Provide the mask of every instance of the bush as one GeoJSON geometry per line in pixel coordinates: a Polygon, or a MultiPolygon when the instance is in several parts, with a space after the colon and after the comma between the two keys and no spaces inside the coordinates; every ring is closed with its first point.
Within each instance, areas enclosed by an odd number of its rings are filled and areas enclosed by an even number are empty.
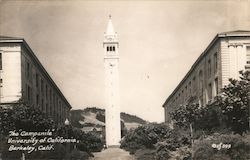
{"type": "Polygon", "coordinates": [[[93,152],[99,152],[103,149],[104,143],[101,138],[97,136],[97,135],[90,132],[88,133],[83,134],[83,136],[81,140],[81,143],[86,146],[87,150],[84,151],[93,152]]]}
{"type": "Polygon", "coordinates": [[[190,147],[186,146],[178,148],[173,154],[172,152],[172,155],[171,160],[191,160],[191,151],[190,147]]]}
{"type": "Polygon", "coordinates": [[[27,131],[43,131],[47,129],[52,129],[54,125],[54,123],[52,119],[47,117],[44,113],[37,108],[36,108],[22,104],[15,104],[6,108],[0,107],[0,134],[6,136],[8,135],[10,130],[19,130],[19,129],[27,131]]]}
{"type": "Polygon", "coordinates": [[[158,143],[157,142],[167,138],[169,136],[170,130],[168,126],[164,124],[148,124],[146,125],[140,126],[134,130],[130,130],[124,138],[122,139],[121,144],[121,148],[122,148],[128,151],[133,154],[136,150],[146,148],[151,149],[155,149],[154,144],[158,143]]]}
{"type": "Polygon", "coordinates": [[[79,143],[76,144],[77,148],[82,151],[89,152],[87,153],[93,152],[97,152],[102,150],[104,145],[104,143],[100,137],[93,132],[85,133],[79,129],[73,128],[70,126],[64,126],[60,128],[59,128],[57,132],[57,134],[63,137],[71,137],[76,139],[79,140],[79,143]],[[67,133],[68,135],[65,134],[67,133]]]}
{"type": "Polygon", "coordinates": [[[163,141],[158,142],[155,146],[156,148],[156,160],[164,160],[168,158],[171,159],[171,158],[175,160],[180,159],[182,159],[190,157],[190,149],[189,149],[191,144],[190,143],[190,137],[185,130],[181,130],[180,128],[175,128],[177,129],[171,130],[169,137],[167,138],[163,141]]]}
{"type": "Polygon", "coordinates": [[[250,155],[249,151],[250,145],[249,139],[250,135],[245,135],[243,136],[230,134],[226,135],[213,134],[215,135],[211,136],[210,136],[204,139],[200,139],[195,142],[194,147],[194,160],[206,159],[211,160],[217,159],[236,160],[246,160],[250,159],[250,155]],[[212,147],[212,144],[230,144],[232,148],[224,149],[226,148],[221,148],[217,149],[212,147]]]}
{"type": "Polygon", "coordinates": [[[156,145],[156,157],[154,157],[158,160],[170,159],[169,158],[171,157],[169,148],[173,149],[171,145],[172,144],[170,144],[166,142],[158,142],[156,145]]]}

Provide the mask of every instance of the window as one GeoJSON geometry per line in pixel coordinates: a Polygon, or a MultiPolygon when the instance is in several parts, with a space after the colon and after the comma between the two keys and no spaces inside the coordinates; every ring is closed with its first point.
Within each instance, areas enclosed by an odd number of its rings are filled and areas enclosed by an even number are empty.
{"type": "Polygon", "coordinates": [[[196,77],[193,77],[192,90],[195,91],[196,87],[195,86],[196,82],[195,84],[196,80],[196,77]]]}
{"type": "Polygon", "coordinates": [[[209,83],[208,88],[208,99],[211,100],[212,98],[212,85],[213,84],[209,83]]]}
{"type": "Polygon", "coordinates": [[[58,112],[59,105],[59,101],[57,96],[56,105],[56,112],[58,112]]]}
{"type": "Polygon", "coordinates": [[[48,98],[48,87],[46,83],[45,91],[46,97],[46,101],[48,98]]]}
{"type": "Polygon", "coordinates": [[[188,97],[188,93],[187,86],[185,86],[185,92],[184,90],[185,96],[185,101],[188,97]]]}
{"type": "Polygon", "coordinates": [[[189,90],[189,94],[191,94],[188,96],[191,96],[192,92],[191,81],[189,83],[189,88],[188,86],[189,90]]]}
{"type": "Polygon", "coordinates": [[[46,105],[45,112],[48,113],[49,109],[48,103],[46,103],[46,105]]]}
{"type": "Polygon", "coordinates": [[[0,53],[0,70],[2,70],[2,53],[0,53]]]}
{"type": "Polygon", "coordinates": [[[199,73],[199,89],[202,93],[203,91],[203,74],[202,69],[199,73]]]}
{"type": "Polygon", "coordinates": [[[41,78],[41,92],[43,96],[44,94],[44,82],[41,78]]]}
{"type": "Polygon", "coordinates": [[[30,63],[28,62],[26,62],[26,77],[29,78],[30,78],[30,63]]]}
{"type": "Polygon", "coordinates": [[[246,49],[247,49],[246,56],[246,64],[250,64],[250,46],[247,46],[246,49]]]}
{"type": "Polygon", "coordinates": [[[208,77],[211,77],[211,60],[209,58],[208,63],[208,77]]]}
{"type": "Polygon", "coordinates": [[[216,95],[214,96],[218,95],[218,91],[219,93],[218,89],[219,91],[218,86],[218,78],[216,78],[215,81],[215,93],[216,95]]]}
{"type": "Polygon", "coordinates": [[[39,105],[39,94],[37,94],[36,97],[36,103],[38,107],[39,105]]]}
{"type": "Polygon", "coordinates": [[[52,92],[50,88],[50,95],[49,93],[50,101],[50,105],[52,105],[52,92]]]}
{"type": "Polygon", "coordinates": [[[1,77],[0,82],[0,99],[2,94],[1,87],[3,87],[2,83],[3,85],[3,79],[1,77]]]}
{"type": "Polygon", "coordinates": [[[26,83],[27,96],[28,102],[32,103],[32,88],[28,85],[26,83]]]}
{"type": "Polygon", "coordinates": [[[111,49],[108,50],[112,51],[112,46],[108,47],[111,49]]]}
{"type": "Polygon", "coordinates": [[[218,65],[218,61],[217,57],[218,59],[217,54],[216,52],[214,55],[214,73],[218,72],[217,71],[218,65]]]}
{"type": "Polygon", "coordinates": [[[113,51],[115,51],[115,46],[113,46],[113,51]]]}
{"type": "Polygon", "coordinates": [[[185,101],[184,96],[184,90],[181,91],[182,98],[182,102],[184,102],[185,101]]]}
{"type": "MultiPolygon", "coordinates": [[[[61,101],[59,101],[59,106],[58,111],[59,115],[61,115],[62,105],[61,101]]],[[[60,119],[60,118],[59,117],[59,119],[60,119]]]]}
{"type": "Polygon", "coordinates": [[[42,99],[41,102],[41,107],[42,105],[41,109],[44,113],[44,99],[42,99]]]}
{"type": "Polygon", "coordinates": [[[53,109],[55,106],[55,100],[56,102],[55,98],[55,94],[53,94],[53,109]]]}
{"type": "Polygon", "coordinates": [[[52,114],[52,107],[50,105],[49,112],[50,117],[52,114]]]}
{"type": "Polygon", "coordinates": [[[36,72],[36,86],[38,89],[39,85],[39,76],[36,72]]]}

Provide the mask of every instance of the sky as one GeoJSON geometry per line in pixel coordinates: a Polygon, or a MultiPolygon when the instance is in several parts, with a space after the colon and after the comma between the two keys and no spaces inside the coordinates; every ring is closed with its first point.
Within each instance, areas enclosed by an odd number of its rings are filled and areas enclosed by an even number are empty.
{"type": "Polygon", "coordinates": [[[146,0],[120,0],[116,1],[100,0],[77,0],[73,1],[65,0],[56,0],[52,1],[44,0],[0,0],[0,35],[24,38],[52,78],[61,90],[74,109],[83,109],[87,107],[94,107],[105,108],[104,56],[103,41],[110,13],[114,28],[118,35],[119,41],[120,65],[120,81],[121,111],[138,116],[150,122],[164,122],[164,110],[162,105],[191,67],[194,62],[210,43],[217,33],[235,30],[250,30],[250,0],[223,0],[217,1],[187,0],[183,1],[158,0],[154,1],[146,0]]]}

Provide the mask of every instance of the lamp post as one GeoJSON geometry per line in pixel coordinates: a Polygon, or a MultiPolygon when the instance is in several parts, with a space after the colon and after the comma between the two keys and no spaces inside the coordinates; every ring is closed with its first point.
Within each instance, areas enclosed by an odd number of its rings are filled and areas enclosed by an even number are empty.
{"type": "Polygon", "coordinates": [[[66,118],[65,122],[64,122],[66,126],[69,126],[70,124],[69,120],[66,118]]]}
{"type": "MultiPolygon", "coordinates": [[[[68,140],[69,135],[68,137],[68,131],[70,123],[68,119],[66,118],[65,122],[64,123],[66,127],[66,137],[68,140]]],[[[70,144],[66,143],[66,159],[69,159],[69,145],[70,144]]]]}

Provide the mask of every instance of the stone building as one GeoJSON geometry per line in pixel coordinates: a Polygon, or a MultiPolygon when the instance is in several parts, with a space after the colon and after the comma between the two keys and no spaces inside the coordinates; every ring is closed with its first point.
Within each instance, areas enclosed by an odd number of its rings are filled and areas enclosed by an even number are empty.
{"type": "Polygon", "coordinates": [[[192,66],[191,68],[167,99],[163,105],[165,114],[165,122],[169,123],[171,120],[169,114],[173,109],[185,103],[192,97],[202,106],[204,106],[214,101],[214,97],[218,94],[223,87],[229,83],[229,78],[239,78],[239,71],[243,70],[250,69],[250,31],[240,31],[235,31],[220,33],[215,36],[215,37],[205,50],[198,58],[192,66]]]}
{"type": "Polygon", "coordinates": [[[9,37],[0,36],[0,81],[1,85],[0,90],[0,105],[6,105],[16,103],[21,99],[26,103],[30,105],[38,108],[44,112],[49,116],[53,118],[56,124],[62,124],[68,116],[69,111],[71,108],[71,106],[62,93],[58,87],[49,75],[36,56],[29,46],[23,38],[19,38],[9,37]]]}

